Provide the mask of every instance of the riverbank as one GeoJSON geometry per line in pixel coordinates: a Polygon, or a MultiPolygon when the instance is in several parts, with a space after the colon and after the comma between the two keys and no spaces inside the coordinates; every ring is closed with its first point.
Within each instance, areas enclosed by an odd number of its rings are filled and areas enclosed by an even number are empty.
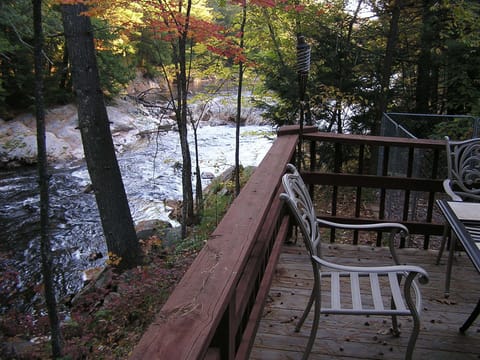
{"type": "MultiPolygon", "coordinates": [[[[146,106],[141,102],[136,101],[134,96],[117,97],[110,105],[106,106],[113,140],[117,154],[125,153],[147,141],[157,134],[176,130],[176,122],[172,110],[162,103],[151,106],[146,106]]],[[[80,132],[78,128],[78,119],[77,108],[73,103],[46,110],[46,141],[48,160],[52,164],[81,161],[84,157],[80,132]]],[[[24,113],[7,122],[0,118],[0,170],[35,164],[37,160],[36,119],[33,113],[24,113]]],[[[202,117],[198,127],[213,126],[233,126],[235,117],[235,102],[233,97],[227,93],[210,99],[208,108],[203,108],[197,111],[197,107],[205,107],[205,104],[192,102],[191,106],[193,118],[202,117]]],[[[252,105],[244,107],[242,117],[244,125],[266,125],[270,122],[263,120],[261,112],[252,105]]]]}
{"type": "MultiPolygon", "coordinates": [[[[77,108],[73,103],[46,110],[46,141],[48,158],[50,163],[81,161],[84,157],[80,132],[78,128],[78,119],[77,108]]],[[[0,168],[13,168],[37,163],[36,120],[33,113],[25,113],[9,121],[0,120],[0,168]]],[[[118,97],[107,109],[108,115],[111,122],[111,131],[117,153],[122,153],[139,140],[139,134],[148,129],[154,129],[158,126],[173,126],[175,122],[167,117],[161,121],[150,115],[142,106],[118,97]]]]}
{"type": "MultiPolygon", "coordinates": [[[[60,304],[64,345],[64,355],[70,359],[125,359],[138,341],[188,267],[196,256],[196,252],[186,252],[179,255],[170,254],[155,244],[156,240],[152,239],[143,243],[143,251],[149,261],[146,265],[120,273],[109,267],[105,269],[95,283],[72,303],[64,303],[60,304]]],[[[48,319],[45,314],[35,316],[11,312],[2,315],[0,326],[0,350],[3,359],[51,359],[48,319]]]]}

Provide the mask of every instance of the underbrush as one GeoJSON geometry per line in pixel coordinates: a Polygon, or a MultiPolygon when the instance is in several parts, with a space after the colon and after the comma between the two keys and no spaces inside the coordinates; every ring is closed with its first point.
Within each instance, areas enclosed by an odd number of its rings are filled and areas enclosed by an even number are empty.
{"type": "MultiPolygon", "coordinates": [[[[180,255],[191,252],[196,253],[202,248],[225,214],[235,197],[235,184],[232,179],[222,180],[217,178],[213,180],[204,193],[203,206],[200,216],[200,222],[195,226],[190,229],[189,236],[185,239],[177,243],[175,247],[175,253],[180,255]]],[[[243,187],[250,177],[254,168],[248,167],[246,168],[241,168],[240,175],[240,186],[243,187]]]]}

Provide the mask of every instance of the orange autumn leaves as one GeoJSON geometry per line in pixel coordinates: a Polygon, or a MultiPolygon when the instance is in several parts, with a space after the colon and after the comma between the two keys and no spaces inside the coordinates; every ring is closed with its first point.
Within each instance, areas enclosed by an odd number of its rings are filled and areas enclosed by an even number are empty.
{"type": "MultiPolygon", "coordinates": [[[[209,19],[196,16],[192,5],[191,0],[74,0],[56,0],[57,3],[68,5],[83,4],[89,9],[83,13],[89,16],[102,18],[110,22],[116,18],[115,14],[122,13],[123,21],[115,24],[125,34],[143,28],[149,28],[156,38],[168,42],[174,42],[178,39],[183,38],[190,39],[193,44],[203,44],[208,51],[219,56],[230,59],[235,63],[241,63],[252,66],[254,64],[249,62],[244,51],[238,44],[241,34],[233,30],[213,22],[209,19]]],[[[281,7],[286,11],[302,12],[304,7],[290,0],[226,0],[239,6],[253,6],[267,8],[281,7]]]]}
{"type": "Polygon", "coordinates": [[[89,9],[81,14],[101,18],[109,21],[115,17],[112,13],[119,12],[135,14],[136,20],[124,18],[121,24],[115,23],[120,26],[123,33],[129,33],[145,27],[150,28],[157,38],[167,42],[172,42],[183,37],[191,39],[192,43],[201,43],[212,53],[231,59],[235,62],[247,62],[246,57],[236,44],[235,39],[236,35],[231,35],[225,27],[195,16],[185,8],[188,1],[150,0],[134,0],[130,1],[122,0],[56,0],[56,3],[63,5],[72,5],[83,4],[89,9]],[[142,21],[137,21],[139,16],[142,21]]]}

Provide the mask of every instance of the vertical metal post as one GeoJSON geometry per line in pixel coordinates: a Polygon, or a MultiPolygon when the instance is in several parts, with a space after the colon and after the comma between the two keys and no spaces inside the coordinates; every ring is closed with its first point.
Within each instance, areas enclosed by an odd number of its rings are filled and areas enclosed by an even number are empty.
{"type": "Polygon", "coordinates": [[[300,118],[299,123],[300,127],[299,140],[297,155],[297,165],[298,169],[301,169],[301,166],[303,154],[303,129],[305,118],[305,98],[306,86],[308,75],[310,68],[310,46],[306,43],[304,35],[297,35],[297,67],[299,90],[299,102],[300,118]]]}

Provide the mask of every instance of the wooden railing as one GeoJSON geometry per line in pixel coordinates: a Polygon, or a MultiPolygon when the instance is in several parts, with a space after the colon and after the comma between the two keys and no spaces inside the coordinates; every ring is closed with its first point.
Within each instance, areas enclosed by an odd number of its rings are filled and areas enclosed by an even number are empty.
{"type": "Polygon", "coordinates": [[[212,235],[173,292],[154,321],[133,351],[131,359],[247,359],[252,345],[282,244],[288,236],[288,219],[278,197],[281,190],[281,176],[294,154],[298,136],[293,134],[279,137],[233,203],[212,235]]]}
{"type": "MultiPolygon", "coordinates": [[[[407,226],[412,235],[421,235],[424,249],[429,248],[430,236],[443,234],[443,219],[435,219],[435,200],[443,195],[442,182],[446,175],[445,141],[439,140],[398,138],[313,132],[304,134],[303,139],[307,146],[305,159],[307,164],[302,172],[305,182],[310,185],[312,195],[316,194],[319,188],[329,188],[330,211],[318,215],[324,218],[342,222],[366,222],[397,221],[407,226]],[[349,214],[341,214],[338,207],[342,200],[347,202],[349,214]],[[369,216],[365,216],[365,205],[371,210],[369,216]]],[[[376,240],[377,247],[381,245],[381,233],[376,240]]],[[[354,244],[358,243],[358,233],[354,233],[354,244]]],[[[335,240],[335,234],[331,233],[331,241],[335,240]]]]}
{"type": "Polygon", "coordinates": [[[407,192],[402,201],[404,206],[410,207],[410,193],[419,190],[428,192],[427,217],[424,221],[408,221],[408,210],[403,212],[406,218],[405,222],[412,232],[427,235],[441,233],[442,225],[431,223],[435,193],[441,191],[441,181],[436,179],[440,155],[445,143],[441,141],[428,141],[321,133],[312,128],[305,128],[299,138],[298,127],[283,127],[278,133],[278,137],[263,160],[167,301],[132,353],[131,359],[247,359],[252,345],[280,252],[281,246],[290,232],[289,218],[279,200],[279,194],[282,190],[281,179],[287,163],[292,162],[300,164],[305,181],[311,185],[312,195],[317,195],[327,187],[331,187],[330,212],[322,215],[340,221],[358,221],[361,216],[361,203],[368,189],[378,189],[378,195],[372,199],[378,201],[378,219],[370,218],[366,221],[388,220],[385,215],[389,188],[407,192]],[[392,145],[408,149],[407,171],[403,177],[397,174],[392,176],[387,172],[392,145]],[[414,177],[415,149],[427,149],[433,152],[433,159],[429,164],[432,176],[421,178],[414,177]],[[356,202],[352,202],[353,214],[346,216],[337,213],[342,187],[353,187],[356,202]],[[383,160],[377,170],[379,176],[370,173],[366,161],[373,154],[383,160]],[[343,171],[356,162],[356,171],[349,173],[343,171]],[[306,153],[297,150],[297,143],[305,145],[306,153]]]}

